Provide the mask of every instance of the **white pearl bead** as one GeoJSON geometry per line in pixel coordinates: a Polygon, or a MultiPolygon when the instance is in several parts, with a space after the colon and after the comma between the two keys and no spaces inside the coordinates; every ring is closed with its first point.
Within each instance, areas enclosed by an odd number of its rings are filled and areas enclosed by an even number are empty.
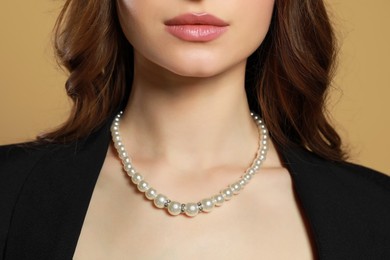
{"type": "Polygon", "coordinates": [[[230,187],[225,189],[221,192],[221,193],[225,200],[230,200],[233,196],[233,192],[231,188],[230,187]]]}
{"type": "Polygon", "coordinates": [[[172,215],[179,215],[181,212],[181,203],[173,201],[171,202],[170,203],[168,207],[168,212],[172,215]]]}
{"type": "Polygon", "coordinates": [[[132,177],[132,181],[134,184],[138,184],[139,182],[143,180],[143,176],[141,174],[137,173],[135,173],[132,177]]]}
{"type": "Polygon", "coordinates": [[[185,207],[185,213],[187,216],[192,217],[196,216],[199,212],[198,205],[195,203],[187,203],[185,207]]]}
{"type": "Polygon", "coordinates": [[[242,188],[247,184],[247,181],[244,179],[240,179],[239,181],[239,185],[240,184],[242,188]]]}
{"type": "Polygon", "coordinates": [[[131,168],[128,172],[127,170],[127,175],[132,178],[136,173],[136,170],[133,168],[131,168]]]}
{"type": "Polygon", "coordinates": [[[147,199],[152,200],[154,200],[157,196],[158,195],[156,190],[152,188],[149,188],[145,193],[145,197],[146,195],[147,199]]]}
{"type": "Polygon", "coordinates": [[[212,211],[214,207],[214,203],[212,199],[206,198],[208,199],[203,199],[201,202],[202,207],[202,211],[206,212],[210,212],[212,211]]]}
{"type": "Polygon", "coordinates": [[[154,205],[159,208],[164,208],[165,206],[166,201],[168,200],[166,196],[161,194],[158,194],[154,200],[154,205]]]}
{"type": "Polygon", "coordinates": [[[251,180],[252,176],[253,175],[247,174],[246,173],[243,177],[247,182],[251,180]]]}
{"type": "Polygon", "coordinates": [[[143,180],[139,182],[137,186],[138,190],[142,192],[144,192],[148,190],[149,188],[149,184],[145,181],[143,180]]]}
{"type": "MultiPolygon", "coordinates": [[[[122,153],[125,152],[126,152],[125,147],[124,146],[120,146],[120,148],[119,146],[117,150],[122,153]]],[[[128,157],[126,157],[121,160],[124,160],[126,158],[128,157]]]]}
{"type": "Polygon", "coordinates": [[[213,198],[213,201],[216,207],[217,206],[221,206],[225,200],[223,196],[221,195],[223,194],[217,194],[219,195],[215,195],[213,198]]]}
{"type": "Polygon", "coordinates": [[[232,192],[236,195],[237,193],[238,195],[241,190],[241,186],[239,182],[237,182],[233,184],[229,187],[234,191],[232,192]]]}
{"type": "Polygon", "coordinates": [[[127,172],[129,172],[132,168],[131,164],[127,163],[124,163],[124,170],[127,172]]]}
{"type": "Polygon", "coordinates": [[[123,142],[122,141],[118,141],[114,143],[114,147],[117,149],[122,146],[123,146],[123,142]]]}
{"type": "Polygon", "coordinates": [[[126,157],[122,159],[122,163],[125,164],[131,164],[131,159],[128,157],[126,157]]]}
{"type": "Polygon", "coordinates": [[[119,155],[120,159],[122,159],[122,160],[127,157],[128,157],[127,152],[123,151],[118,153],[120,154],[119,155]]]}

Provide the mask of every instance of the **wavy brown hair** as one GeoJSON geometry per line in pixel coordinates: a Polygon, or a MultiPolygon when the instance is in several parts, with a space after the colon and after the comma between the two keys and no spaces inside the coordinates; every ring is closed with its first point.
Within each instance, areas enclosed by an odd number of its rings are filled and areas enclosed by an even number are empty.
{"type": "MultiPolygon", "coordinates": [[[[336,161],[342,161],[346,156],[341,148],[340,137],[328,121],[325,108],[326,95],[332,79],[336,48],[334,33],[325,7],[322,0],[275,0],[275,7],[269,31],[261,46],[248,59],[246,75],[246,91],[251,109],[261,114],[264,119],[275,142],[287,146],[297,145],[312,151],[321,157],[336,161]]],[[[66,85],[67,93],[74,103],[69,119],[56,130],[38,137],[40,141],[66,143],[86,136],[96,130],[127,102],[133,76],[133,50],[122,31],[118,19],[115,0],[66,0],[55,26],[54,35],[55,50],[59,61],[70,73],[66,85]]]]}

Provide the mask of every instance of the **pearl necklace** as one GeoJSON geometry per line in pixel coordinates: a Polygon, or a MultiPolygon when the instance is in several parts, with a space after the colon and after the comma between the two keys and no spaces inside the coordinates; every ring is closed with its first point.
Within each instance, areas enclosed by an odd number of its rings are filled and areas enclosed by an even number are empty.
{"type": "Polygon", "coordinates": [[[268,132],[264,123],[263,120],[253,113],[250,114],[258,126],[260,139],[259,146],[256,157],[250,166],[239,180],[225,188],[215,195],[201,200],[197,203],[192,203],[192,202],[183,204],[179,202],[171,200],[166,196],[159,193],[146,182],[143,177],[134,167],[131,162],[131,160],[125,149],[122,139],[119,132],[120,118],[123,112],[120,112],[115,118],[111,126],[111,132],[114,145],[122,162],[124,171],[125,171],[140,192],[144,193],[147,199],[153,201],[156,207],[162,209],[167,209],[170,214],[175,216],[181,214],[185,214],[190,217],[193,217],[197,215],[201,212],[210,212],[216,206],[221,206],[226,201],[230,200],[233,196],[238,194],[250,181],[257,172],[263,162],[266,158],[268,147],[268,132]]]}

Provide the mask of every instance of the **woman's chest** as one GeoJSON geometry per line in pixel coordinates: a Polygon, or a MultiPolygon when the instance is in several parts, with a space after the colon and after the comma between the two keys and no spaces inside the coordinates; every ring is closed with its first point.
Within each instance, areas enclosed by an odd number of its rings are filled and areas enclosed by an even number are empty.
{"type": "MultiPolygon", "coordinates": [[[[312,259],[310,244],[300,223],[289,221],[280,222],[281,217],[262,217],[252,213],[251,217],[244,217],[240,214],[235,214],[231,217],[220,214],[209,220],[205,219],[198,220],[185,218],[180,220],[176,219],[163,220],[163,218],[173,218],[169,216],[159,217],[136,215],[129,216],[128,220],[120,219],[111,222],[106,212],[107,221],[103,221],[99,224],[90,219],[89,223],[85,223],[78,245],[74,259],[200,259],[312,259]]],[[[200,217],[205,218],[212,217],[207,215],[200,217]]]]}
{"type": "Polygon", "coordinates": [[[74,260],[93,259],[230,259],[313,259],[313,249],[311,244],[308,230],[292,190],[292,185],[276,186],[269,189],[263,187],[260,180],[251,184],[253,186],[221,207],[208,214],[201,214],[194,218],[190,218],[183,216],[172,217],[162,210],[156,208],[148,201],[134,191],[129,190],[122,193],[119,188],[108,193],[106,188],[98,184],[93,194],[74,255],[74,260]]]}

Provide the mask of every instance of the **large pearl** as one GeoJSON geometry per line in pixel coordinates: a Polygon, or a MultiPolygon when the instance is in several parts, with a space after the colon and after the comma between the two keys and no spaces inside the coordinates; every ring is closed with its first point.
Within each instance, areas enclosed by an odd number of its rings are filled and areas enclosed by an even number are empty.
{"type": "Polygon", "coordinates": [[[126,172],[128,172],[132,169],[132,165],[129,163],[124,163],[124,167],[123,167],[126,172]]]}
{"type": "Polygon", "coordinates": [[[165,206],[166,201],[168,200],[166,196],[161,194],[158,194],[154,200],[154,203],[156,207],[160,208],[164,208],[165,206]]]}
{"type": "Polygon", "coordinates": [[[149,184],[145,181],[143,180],[139,182],[137,186],[138,190],[142,192],[144,192],[148,190],[149,188],[149,184]]]}
{"type": "Polygon", "coordinates": [[[214,196],[213,199],[215,206],[221,206],[225,200],[223,196],[221,195],[223,194],[218,194],[214,196]]]}
{"type": "Polygon", "coordinates": [[[170,203],[168,207],[168,212],[172,215],[179,215],[181,212],[181,203],[174,201],[170,202],[170,203]]]}
{"type": "Polygon", "coordinates": [[[230,186],[233,191],[233,192],[235,195],[239,194],[239,191],[240,193],[242,187],[241,186],[239,182],[237,182],[235,183],[230,186]]]}
{"type": "Polygon", "coordinates": [[[196,216],[199,212],[198,205],[195,203],[187,203],[185,209],[185,213],[187,216],[192,217],[196,216]]]}
{"type": "Polygon", "coordinates": [[[158,195],[156,190],[152,188],[149,188],[145,193],[145,197],[146,195],[147,199],[152,200],[154,200],[157,196],[158,195]]]}
{"type": "Polygon", "coordinates": [[[135,184],[137,184],[143,180],[143,176],[140,174],[139,173],[135,173],[132,177],[132,182],[135,184]]]}
{"type": "Polygon", "coordinates": [[[212,211],[214,207],[214,203],[212,199],[210,199],[206,198],[208,199],[203,199],[201,202],[202,207],[202,211],[206,212],[210,212],[212,211]]]}
{"type": "Polygon", "coordinates": [[[222,191],[221,193],[225,200],[230,200],[233,196],[233,192],[231,188],[227,188],[223,190],[222,191]]]}

